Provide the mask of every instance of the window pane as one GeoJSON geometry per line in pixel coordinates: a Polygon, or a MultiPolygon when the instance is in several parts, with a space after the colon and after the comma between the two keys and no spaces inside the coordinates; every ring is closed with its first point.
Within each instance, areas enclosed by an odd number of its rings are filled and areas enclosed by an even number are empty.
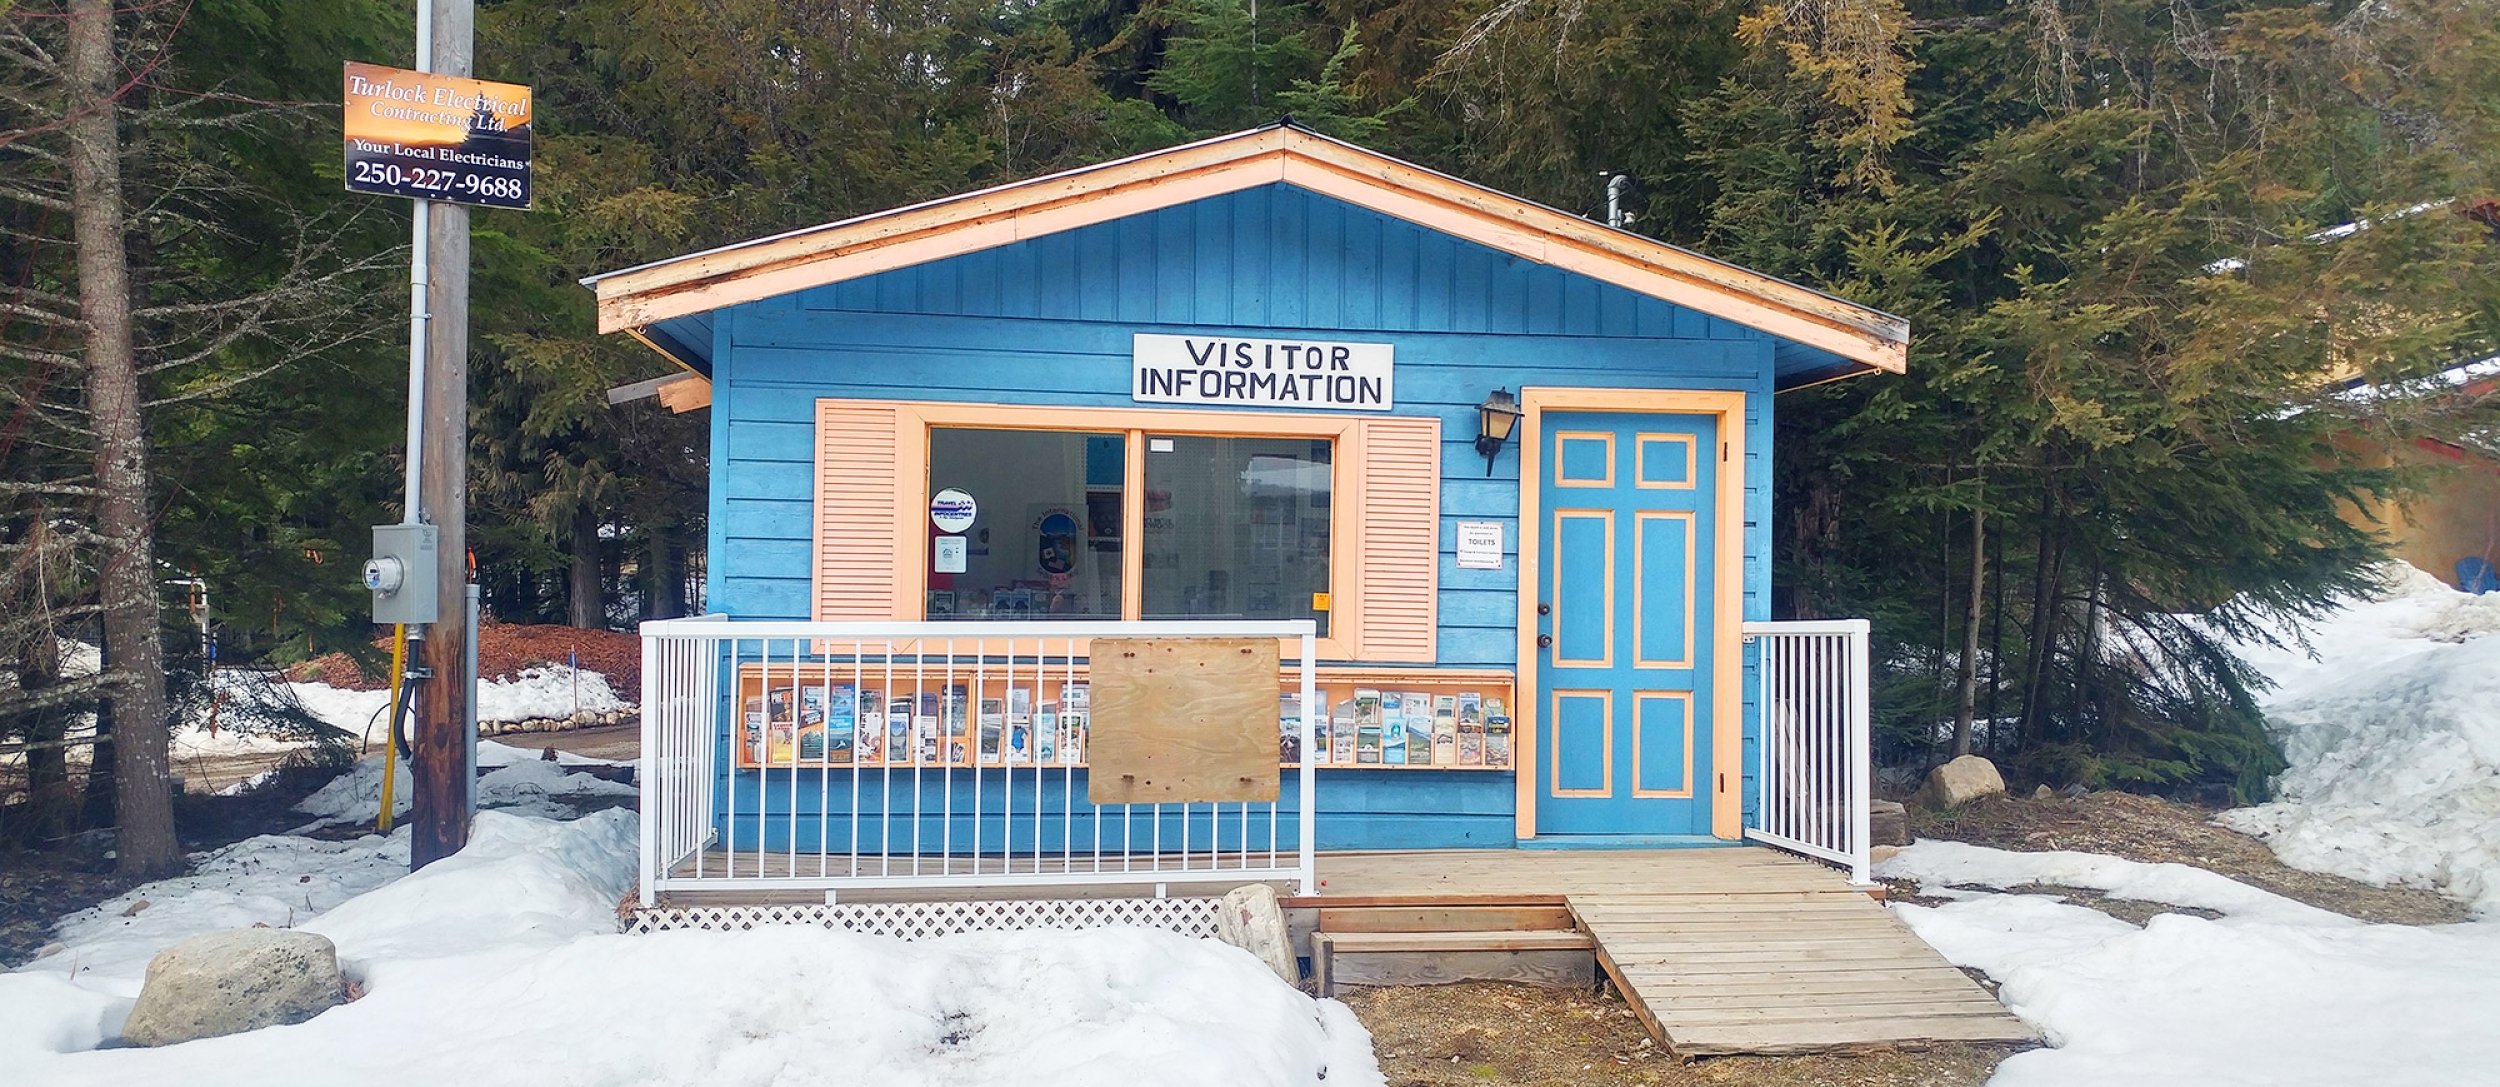
{"type": "Polygon", "coordinates": [[[974,523],[959,534],[944,533],[924,517],[923,530],[931,533],[925,604],[928,619],[1119,619],[1122,611],[1121,532],[1125,445],[1123,434],[947,428],[932,428],[929,440],[929,494],[955,489],[971,496],[977,507],[974,523]]]}
{"type": "Polygon", "coordinates": [[[1219,618],[1270,619],[1313,618],[1327,635],[1329,615],[1320,598],[1330,591],[1329,565],[1332,487],[1332,446],[1328,440],[1149,435],[1146,441],[1143,612],[1147,619],[1219,618]]]}

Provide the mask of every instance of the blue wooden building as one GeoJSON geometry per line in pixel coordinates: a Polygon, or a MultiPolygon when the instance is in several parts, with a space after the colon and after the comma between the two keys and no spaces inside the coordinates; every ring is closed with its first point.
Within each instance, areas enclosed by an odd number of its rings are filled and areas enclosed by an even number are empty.
{"type": "MultiPolygon", "coordinates": [[[[602,331],[631,333],[688,372],[663,392],[673,407],[711,411],[709,608],[736,620],[1002,620],[1310,619],[1318,625],[1327,742],[1301,755],[1318,766],[1320,849],[1713,843],[1740,839],[1761,800],[1760,683],[1741,625],[1768,618],[1771,439],[1779,390],[1905,364],[1907,327],[1900,319],[1281,124],[595,277],[602,331]]],[[[818,813],[857,804],[839,775],[795,776],[785,803],[818,813]]],[[[733,706],[717,741],[738,765],[778,766],[774,752],[738,730],[733,706]]],[[[771,839],[775,800],[752,771],[729,789],[771,839]]],[[[844,759],[908,757],[863,736],[844,759]]]]}

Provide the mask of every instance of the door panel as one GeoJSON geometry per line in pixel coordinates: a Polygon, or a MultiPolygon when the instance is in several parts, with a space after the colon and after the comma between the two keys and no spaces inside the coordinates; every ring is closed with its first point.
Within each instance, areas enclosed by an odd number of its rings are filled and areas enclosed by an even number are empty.
{"type": "Polygon", "coordinates": [[[1537,650],[1546,780],[1538,784],[1537,834],[1705,835],[1711,832],[1710,796],[1695,783],[1709,779],[1711,763],[1712,677],[1719,439],[1716,414],[1548,411],[1542,414],[1538,519],[1548,540],[1537,587],[1538,633],[1551,641],[1537,650]]]}

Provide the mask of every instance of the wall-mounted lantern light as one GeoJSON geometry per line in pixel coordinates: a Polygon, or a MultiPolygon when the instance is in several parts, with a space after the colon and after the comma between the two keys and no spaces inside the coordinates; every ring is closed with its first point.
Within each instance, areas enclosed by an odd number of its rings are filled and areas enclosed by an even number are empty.
{"type": "Polygon", "coordinates": [[[1487,459],[1487,477],[1492,475],[1496,458],[1509,439],[1515,426],[1521,415],[1516,399],[1505,389],[1496,389],[1488,395],[1479,408],[1479,434],[1475,440],[1475,449],[1487,459]]]}

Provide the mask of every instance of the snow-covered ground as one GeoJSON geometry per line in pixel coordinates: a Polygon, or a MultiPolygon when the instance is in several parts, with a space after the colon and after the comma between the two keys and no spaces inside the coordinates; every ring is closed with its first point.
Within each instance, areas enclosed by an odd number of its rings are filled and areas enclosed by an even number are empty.
{"type": "MultiPolygon", "coordinates": [[[[594,671],[551,665],[529,667],[510,679],[481,679],[478,689],[478,716],[482,723],[572,717],[576,712],[605,714],[622,710],[629,704],[617,696],[606,677],[594,671]]],[[[381,736],[382,713],[390,699],[388,690],[358,691],[316,683],[293,683],[288,685],[305,709],[329,724],[359,735],[381,736]]]]}
{"type": "Polygon", "coordinates": [[[2480,915],[2500,914],[2500,636],[2500,595],[2462,594],[2417,569],[2394,565],[2388,590],[2376,599],[2355,601],[2307,633],[2316,657],[2297,648],[2243,647],[2244,656],[2278,685],[2265,702],[2265,711],[2290,764],[2273,803],[2224,814],[2224,824],[2262,837],[2288,865],[2371,882],[2434,887],[2474,904],[2480,915]]]}
{"type": "MultiPolygon", "coordinates": [[[[604,796],[631,797],[637,794],[636,786],[563,770],[563,766],[626,765],[560,751],[556,762],[545,762],[541,754],[489,740],[478,742],[477,766],[488,771],[479,777],[477,789],[478,806],[552,818],[567,817],[575,808],[565,801],[604,796]]],[[[369,756],[298,803],[294,809],[313,818],[306,829],[374,820],[378,815],[383,773],[380,753],[369,756]]],[[[404,815],[411,810],[411,771],[405,759],[395,761],[394,814],[404,815]]]]}
{"type": "Polygon", "coordinates": [[[1957,965],[1981,969],[2001,984],[2000,998],[2056,1047],[2015,1055],[1998,1068],[1994,1087],[2042,1084],[2221,1085],[2478,1084],[2500,1082],[2500,923],[2431,926],[2368,925],[2191,867],[2076,853],[2013,853],[1952,842],[1920,842],[1877,866],[1879,876],[1920,880],[1926,893],[1960,900],[1936,907],[1895,906],[1915,931],[1957,965]],[[2164,912],[2142,928],[2054,897],[1950,890],[1947,884],[2002,888],[2036,883],[2091,888],[2119,897],[2220,911],[2220,920],[2164,912]]]}
{"type": "MultiPolygon", "coordinates": [[[[915,943],[801,926],[617,936],[615,908],[632,886],[637,856],[636,816],[615,808],[572,819],[483,810],[467,850],[409,876],[407,831],[334,843],[281,835],[252,839],[202,857],[192,875],[151,884],[63,920],[59,947],[0,982],[0,1081],[15,1086],[153,1083],[220,1085],[459,1083],[466,1085],[815,1084],[909,1085],[1138,1083],[1366,1087],[1383,1083],[1367,1034],[1347,1008],[1286,986],[1245,950],[1148,929],[971,934],[915,943]],[[119,1032],[152,955],[191,934],[258,923],[327,934],[365,996],[301,1024],[152,1050],[95,1048],[119,1032]]],[[[510,747],[481,744],[481,803],[505,805],[562,790],[619,788],[510,747]]],[[[370,760],[306,803],[369,820],[380,763],[370,760]]]]}

